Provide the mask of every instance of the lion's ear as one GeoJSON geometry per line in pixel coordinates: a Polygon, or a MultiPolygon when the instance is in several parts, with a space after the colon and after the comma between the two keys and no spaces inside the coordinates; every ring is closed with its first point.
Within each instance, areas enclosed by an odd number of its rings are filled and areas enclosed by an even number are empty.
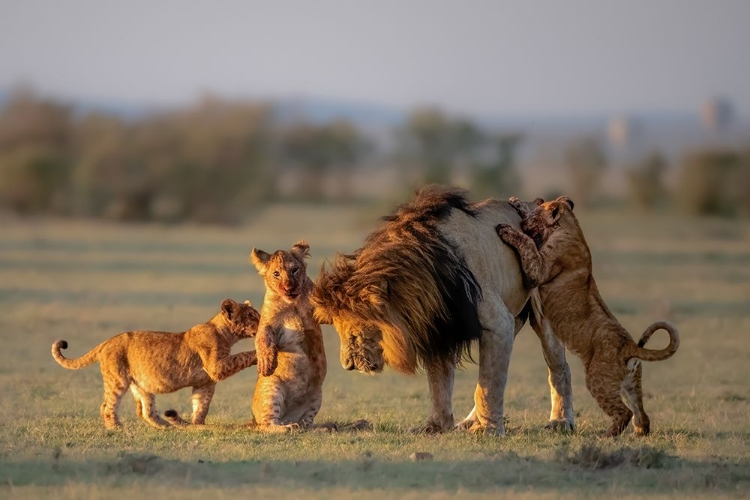
{"type": "Polygon", "coordinates": [[[232,321],[235,319],[236,313],[239,307],[238,303],[231,299],[224,299],[221,304],[221,310],[227,320],[232,321]]]}
{"type": "Polygon", "coordinates": [[[265,275],[271,255],[271,254],[256,248],[253,248],[250,255],[250,259],[261,276],[265,275]]]}
{"type": "Polygon", "coordinates": [[[560,196],[554,201],[556,201],[567,204],[571,212],[574,208],[574,203],[569,197],[565,196],[560,196]]]}
{"type": "Polygon", "coordinates": [[[298,258],[302,260],[310,257],[309,250],[309,245],[306,240],[301,240],[296,243],[292,246],[291,252],[295,254],[298,258]]]}

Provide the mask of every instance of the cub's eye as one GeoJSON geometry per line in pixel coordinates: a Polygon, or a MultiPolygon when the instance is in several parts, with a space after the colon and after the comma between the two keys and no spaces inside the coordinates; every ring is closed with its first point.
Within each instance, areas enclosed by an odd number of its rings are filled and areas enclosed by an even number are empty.
{"type": "Polygon", "coordinates": [[[275,278],[279,278],[281,275],[279,271],[277,270],[273,272],[273,277],[275,278]]]}
{"type": "Polygon", "coordinates": [[[293,276],[296,276],[298,274],[299,268],[293,268],[291,272],[293,276]]]}

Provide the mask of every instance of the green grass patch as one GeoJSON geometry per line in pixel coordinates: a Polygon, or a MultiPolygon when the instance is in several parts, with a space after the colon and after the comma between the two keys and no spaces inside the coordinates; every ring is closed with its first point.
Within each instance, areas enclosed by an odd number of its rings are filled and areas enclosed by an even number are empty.
{"type": "MultiPolygon", "coordinates": [[[[219,385],[208,418],[211,429],[152,430],[136,418],[132,398],[126,396],[121,407],[122,431],[105,431],[98,413],[102,395],[101,378],[96,365],[76,372],[62,369],[49,356],[52,342],[63,337],[70,342],[70,356],[81,355],[97,343],[120,332],[137,328],[180,331],[213,315],[223,297],[261,301],[264,285],[246,259],[253,245],[272,251],[306,237],[312,246],[311,276],[336,252],[356,249],[372,226],[360,211],[324,206],[275,207],[246,227],[143,226],[42,220],[10,222],[0,241],[0,498],[118,498],[148,495],[169,498],[303,497],[308,498],[515,498],[736,498],[750,495],[750,393],[747,364],[750,355],[750,228],[748,223],[610,214],[583,214],[581,221],[592,248],[599,289],[623,324],[637,337],[650,322],[666,317],[677,325],[682,338],[679,352],[669,361],[644,364],[645,407],[652,420],[652,436],[639,439],[627,432],[617,440],[600,438],[609,423],[584,387],[581,362],[571,356],[578,430],[568,435],[543,430],[549,411],[547,372],[537,338],[527,326],[515,341],[506,395],[507,436],[501,438],[456,432],[435,436],[413,435],[408,431],[426,418],[430,405],[425,376],[404,377],[389,371],[374,377],[343,371],[338,364],[338,337],[330,327],[324,328],[329,367],[319,421],[351,422],[365,418],[373,424],[371,430],[262,435],[240,426],[248,421],[256,372],[247,369],[219,385]],[[429,453],[430,460],[412,461],[413,453],[429,453]]],[[[470,364],[456,374],[454,412],[457,420],[470,411],[478,368],[470,364]]],[[[157,407],[190,413],[190,391],[157,396],[157,407]]],[[[236,349],[251,348],[245,340],[236,349]]]]}

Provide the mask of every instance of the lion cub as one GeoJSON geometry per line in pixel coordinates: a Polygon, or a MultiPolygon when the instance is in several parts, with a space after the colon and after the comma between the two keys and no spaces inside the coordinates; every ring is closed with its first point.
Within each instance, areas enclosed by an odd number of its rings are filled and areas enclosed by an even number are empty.
{"type": "Polygon", "coordinates": [[[248,302],[241,304],[226,298],[221,304],[220,312],[206,323],[197,325],[183,333],[175,333],[148,331],[133,331],[120,334],[100,344],[79,359],[68,359],[60,352],[68,346],[66,340],[59,340],[52,345],[52,356],[62,366],[69,369],[80,369],[96,361],[100,363],[104,385],[104,400],[100,410],[105,426],[110,429],[120,426],[117,410],[122,397],[129,387],[134,397],[138,416],[154,427],[164,428],[169,425],[156,411],[154,394],[170,393],[189,386],[193,386],[192,405],[192,423],[204,424],[215,389],[216,383],[256,363],[255,350],[230,355],[231,347],[240,340],[254,335],[258,329],[259,313],[248,302]]]}
{"type": "Polygon", "coordinates": [[[288,251],[278,250],[271,255],[254,247],[250,257],[258,272],[265,280],[266,289],[256,341],[256,348],[258,355],[258,377],[252,403],[253,420],[260,430],[271,432],[284,432],[298,427],[309,428],[318,412],[322,402],[322,387],[327,368],[322,334],[319,324],[313,319],[313,308],[309,299],[313,284],[312,280],[307,276],[305,258],[309,257],[309,245],[304,241],[299,241],[288,251]]]}
{"type": "Polygon", "coordinates": [[[641,361],[657,361],[667,359],[675,353],[679,345],[679,337],[675,328],[666,322],[653,323],[644,332],[637,344],[615,318],[600,295],[593,277],[591,255],[582,231],[573,212],[573,203],[568,197],[560,197],[544,204],[540,199],[535,208],[528,208],[515,197],[509,200],[522,217],[521,232],[506,224],[497,225],[499,237],[518,251],[522,267],[530,286],[538,286],[544,313],[554,332],[569,350],[581,358],[585,367],[587,387],[603,411],[613,419],[608,435],[617,436],[626,428],[633,417],[636,435],[647,435],[650,430],[650,421],[643,408],[641,381],[641,361]],[[647,349],[643,347],[654,332],[662,328],[669,333],[670,341],[666,348],[659,350],[647,349]]]}

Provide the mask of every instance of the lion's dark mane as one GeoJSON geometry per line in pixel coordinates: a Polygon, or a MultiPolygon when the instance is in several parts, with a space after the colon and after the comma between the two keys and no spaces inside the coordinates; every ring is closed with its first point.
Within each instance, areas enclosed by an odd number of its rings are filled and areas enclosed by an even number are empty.
{"type": "Polygon", "coordinates": [[[330,271],[323,271],[316,287],[314,301],[335,314],[343,314],[363,324],[375,324],[383,330],[385,343],[389,342],[405,346],[408,352],[403,353],[403,359],[395,359],[392,351],[389,364],[399,371],[413,372],[418,366],[470,357],[471,342],[480,338],[482,331],[476,307],[482,295],[480,286],[465,261],[459,248],[447,239],[439,229],[440,224],[457,209],[472,217],[476,216],[463,190],[432,185],[423,188],[408,202],[397,208],[394,214],[383,218],[383,224],[367,238],[364,245],[353,255],[337,257],[330,271]]]}

